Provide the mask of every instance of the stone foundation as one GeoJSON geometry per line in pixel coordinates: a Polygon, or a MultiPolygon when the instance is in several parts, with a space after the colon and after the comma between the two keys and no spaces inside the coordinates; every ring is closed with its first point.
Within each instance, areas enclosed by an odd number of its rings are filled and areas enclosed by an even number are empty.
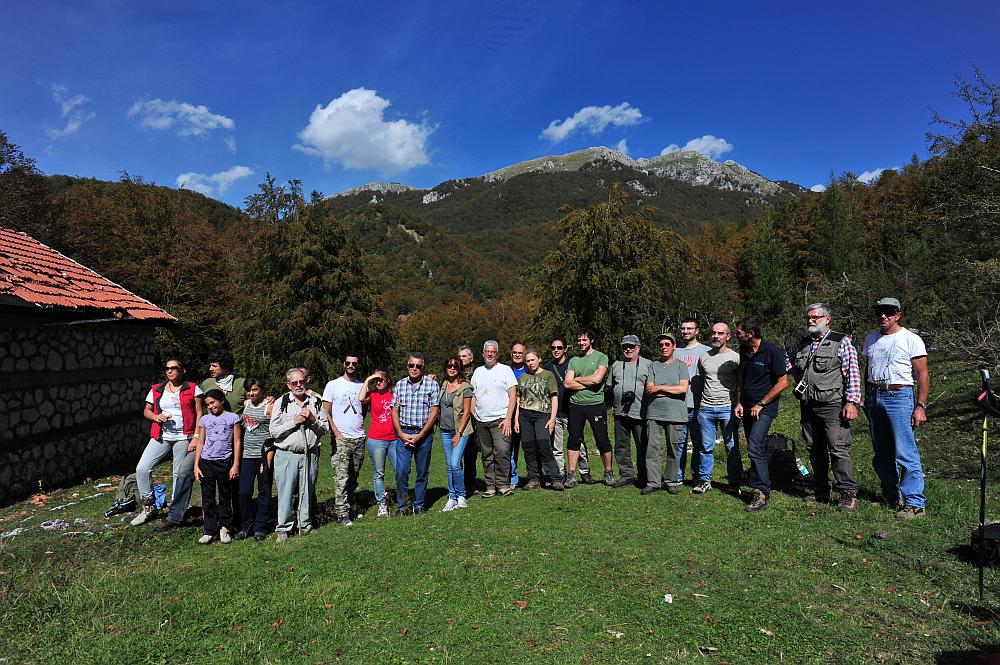
{"type": "Polygon", "coordinates": [[[149,425],[142,417],[145,396],[157,373],[154,367],[153,327],[130,322],[77,323],[70,321],[42,322],[39,318],[9,317],[0,311],[0,316],[0,393],[0,502],[1,506],[35,492],[64,486],[113,470],[121,470],[135,464],[148,438],[149,425]]]}

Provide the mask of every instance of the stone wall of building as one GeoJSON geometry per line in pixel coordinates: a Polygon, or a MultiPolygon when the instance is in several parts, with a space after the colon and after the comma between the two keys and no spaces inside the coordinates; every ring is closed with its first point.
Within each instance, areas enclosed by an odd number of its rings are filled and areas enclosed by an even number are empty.
{"type": "Polygon", "coordinates": [[[144,399],[152,380],[159,374],[155,371],[154,327],[128,322],[77,323],[65,322],[21,322],[0,324],[0,501],[1,505],[42,489],[50,489],[134,465],[148,439],[148,424],[142,417],[144,399]]]}

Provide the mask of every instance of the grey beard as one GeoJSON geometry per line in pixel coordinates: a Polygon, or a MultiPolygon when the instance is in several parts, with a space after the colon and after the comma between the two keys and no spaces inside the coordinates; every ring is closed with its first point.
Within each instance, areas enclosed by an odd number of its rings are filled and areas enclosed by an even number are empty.
{"type": "Polygon", "coordinates": [[[718,349],[722,348],[723,344],[720,340],[712,339],[710,342],[710,344],[713,348],[718,349]]]}

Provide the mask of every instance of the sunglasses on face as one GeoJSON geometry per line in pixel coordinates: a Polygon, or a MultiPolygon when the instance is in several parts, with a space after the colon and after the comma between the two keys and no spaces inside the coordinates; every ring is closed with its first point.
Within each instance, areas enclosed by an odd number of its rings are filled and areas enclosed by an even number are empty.
{"type": "Polygon", "coordinates": [[[300,380],[298,381],[289,381],[288,384],[290,386],[302,386],[306,385],[304,380],[300,380]]]}
{"type": "Polygon", "coordinates": [[[563,345],[551,345],[549,350],[561,350],[567,348],[563,345]]]}
{"type": "Polygon", "coordinates": [[[894,308],[875,308],[875,315],[878,317],[884,316],[889,317],[895,316],[898,312],[898,310],[894,308]]]}
{"type": "Polygon", "coordinates": [[[635,344],[624,344],[626,345],[622,345],[622,349],[625,350],[632,350],[636,348],[637,348],[635,344]]]}
{"type": "Polygon", "coordinates": [[[459,368],[459,366],[454,364],[448,364],[447,366],[446,364],[446,369],[453,369],[458,370],[459,368]]]}
{"type": "Polygon", "coordinates": [[[182,368],[179,366],[165,366],[165,371],[181,371],[182,368]]]}
{"type": "Polygon", "coordinates": [[[356,361],[345,361],[345,366],[358,366],[359,363],[356,361]]]}
{"type": "Polygon", "coordinates": [[[424,367],[423,363],[408,363],[406,368],[413,369],[420,369],[424,367]]]}

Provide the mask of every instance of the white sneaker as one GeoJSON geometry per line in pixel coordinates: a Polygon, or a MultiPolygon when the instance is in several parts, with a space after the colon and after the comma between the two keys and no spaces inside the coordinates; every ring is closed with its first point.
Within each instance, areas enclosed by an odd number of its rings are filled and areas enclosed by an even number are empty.
{"type": "Polygon", "coordinates": [[[158,511],[155,507],[150,505],[151,506],[144,506],[135,518],[130,522],[131,526],[139,526],[153,520],[157,516],[158,511]]]}
{"type": "Polygon", "coordinates": [[[212,542],[213,538],[213,536],[207,534],[205,535],[204,535],[198,539],[198,543],[207,545],[208,544],[212,542]]]}
{"type": "Polygon", "coordinates": [[[449,498],[442,510],[442,512],[449,512],[454,510],[457,508],[458,504],[456,500],[449,498]]]}
{"type": "Polygon", "coordinates": [[[231,543],[232,539],[228,530],[226,527],[221,527],[219,534],[219,539],[221,543],[226,544],[231,543]]]}
{"type": "Polygon", "coordinates": [[[460,496],[457,501],[457,508],[460,509],[468,508],[468,504],[467,500],[464,496],[460,496]]]}
{"type": "Polygon", "coordinates": [[[389,513],[387,504],[384,500],[378,504],[378,510],[377,517],[389,517],[389,513]]]}

